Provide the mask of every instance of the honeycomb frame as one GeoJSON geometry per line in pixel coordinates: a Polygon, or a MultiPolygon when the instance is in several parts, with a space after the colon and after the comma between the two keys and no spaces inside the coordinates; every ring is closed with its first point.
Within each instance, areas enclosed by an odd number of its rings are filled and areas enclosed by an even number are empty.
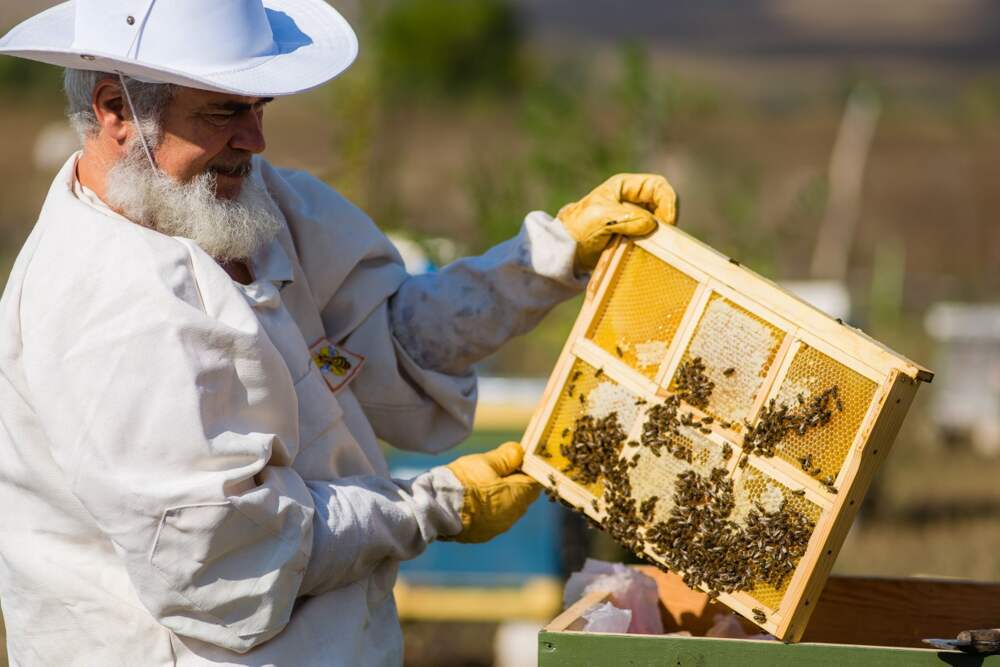
{"type": "MultiPolygon", "coordinates": [[[[758,585],[751,590],[719,595],[719,600],[783,641],[796,641],[802,634],[813,607],[874,472],[885,457],[920,382],[932,379],[931,373],[840,322],[834,320],[674,227],[661,227],[652,236],[638,241],[619,241],[605,252],[590,282],[586,300],[523,439],[526,452],[524,470],[561,499],[599,523],[605,518],[601,482],[584,487],[567,474],[566,460],[551,449],[572,428],[568,416],[593,408],[568,395],[569,386],[588,395],[603,382],[602,404],[618,399],[627,438],[619,456],[637,458],[638,472],[629,473],[637,502],[658,495],[654,516],[669,510],[671,481],[685,467],[665,451],[659,458],[637,445],[648,408],[677,391],[676,375],[684,362],[707,354],[700,377],[721,387],[741,363],[742,383],[729,412],[680,400],[682,410],[700,423],[686,432],[695,453],[691,465],[722,466],[738,490],[756,475],[769,480],[768,502],[777,498],[809,508],[815,525],[806,550],[779,591],[758,585]],[[843,411],[832,412],[819,427],[782,437],[771,456],[741,451],[743,440],[776,405],[808,392],[810,399],[843,382],[843,411]],[[644,323],[631,311],[664,291],[669,298],[648,308],[664,308],[644,323]],[[655,353],[639,364],[635,344],[649,339],[650,331],[662,336],[655,353]],[[816,457],[818,472],[802,470],[798,458],[809,451],[816,457]],[[617,307],[626,315],[610,326],[607,315],[617,307]],[[714,317],[712,333],[701,334],[702,323],[714,317]],[[683,285],[679,292],[663,287],[672,281],[683,285]],[[733,453],[727,460],[719,455],[727,446],[733,453]],[[629,416],[628,401],[636,405],[635,417],[629,416]],[[734,371],[722,375],[723,363],[734,371]]],[[[646,557],[663,564],[646,542],[646,557]]]]}

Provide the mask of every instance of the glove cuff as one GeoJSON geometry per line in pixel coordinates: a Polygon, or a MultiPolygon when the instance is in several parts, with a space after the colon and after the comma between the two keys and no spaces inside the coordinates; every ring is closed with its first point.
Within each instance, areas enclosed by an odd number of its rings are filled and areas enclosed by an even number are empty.
{"type": "Polygon", "coordinates": [[[430,470],[427,474],[433,478],[433,486],[440,502],[450,510],[449,514],[457,520],[451,522],[455,530],[446,534],[439,534],[437,539],[447,541],[453,540],[470,526],[469,502],[467,497],[468,489],[449,466],[439,466],[430,470]]]}

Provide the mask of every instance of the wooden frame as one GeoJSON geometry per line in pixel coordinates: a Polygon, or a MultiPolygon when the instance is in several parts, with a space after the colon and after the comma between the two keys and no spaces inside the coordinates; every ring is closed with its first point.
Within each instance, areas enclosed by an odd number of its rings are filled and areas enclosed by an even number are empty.
{"type": "MultiPolygon", "coordinates": [[[[744,419],[753,424],[769,400],[779,394],[800,351],[812,350],[833,370],[857,381],[859,387],[875,386],[865,410],[862,396],[852,441],[841,441],[838,451],[845,451],[834,476],[838,494],[831,495],[823,484],[780,457],[764,458],[750,453],[746,472],[736,465],[737,455],[726,466],[736,485],[751,468],[787,490],[802,490],[805,499],[820,511],[809,545],[787,582],[779,605],[764,605],[747,591],[721,595],[719,600],[748,619],[762,606],[769,612],[760,627],[786,641],[799,640],[875,471],[888,452],[920,382],[929,382],[934,377],[928,370],[895,353],[858,330],[829,317],[778,286],[724,256],[675,227],[662,226],[650,236],[637,241],[619,240],[605,252],[589,284],[585,302],[522,441],[526,452],[524,470],[564,500],[600,523],[604,511],[593,505],[595,494],[573,480],[541,454],[547,431],[566,392],[575,363],[580,360],[606,374],[607,380],[652,404],[669,394],[670,383],[713,299],[723,299],[726,307],[737,310],[771,336],[766,368],[749,382],[759,382],[744,419]],[[658,341],[666,351],[653,375],[625,361],[621,348],[605,349],[589,335],[597,330],[605,306],[615,296],[617,276],[626,269],[637,247],[696,284],[686,304],[670,306],[683,312],[669,341],[658,341]]],[[[726,441],[739,453],[742,437],[738,424],[725,428],[715,422],[707,438],[721,447],[726,441]]],[[[631,425],[630,437],[637,439],[643,419],[631,425]]],[[[685,410],[698,417],[704,414],[686,403],[685,410]]],[[[646,555],[656,562],[659,557],[647,546],[646,555]]],[[[648,312],[655,313],[657,304],[650,303],[648,312]]]]}
{"type": "MultiPolygon", "coordinates": [[[[582,616],[589,608],[610,598],[609,592],[593,591],[550,622],[539,635],[539,667],[585,664],[595,667],[625,664],[644,665],[678,664],[708,667],[737,664],[750,666],[845,665],[911,666],[948,664],[965,666],[1000,665],[1000,655],[981,656],[931,649],[921,639],[954,637],[962,630],[994,626],[1000,614],[1000,584],[952,580],[902,578],[830,577],[817,600],[816,611],[802,644],[790,645],[777,642],[734,639],[713,639],[704,637],[717,615],[726,611],[723,605],[711,602],[705,594],[686,587],[676,575],[663,573],[651,567],[639,568],[657,580],[665,633],[688,630],[694,637],[679,637],[578,632],[585,626],[582,616]]],[[[743,629],[748,635],[757,631],[754,625],[744,620],[743,629]]]]}

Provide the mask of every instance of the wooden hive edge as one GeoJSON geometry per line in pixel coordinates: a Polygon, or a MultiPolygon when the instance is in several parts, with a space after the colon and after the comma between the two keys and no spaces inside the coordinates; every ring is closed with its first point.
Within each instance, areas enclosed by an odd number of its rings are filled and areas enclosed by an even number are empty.
{"type": "Polygon", "coordinates": [[[586,594],[577,601],[568,607],[542,629],[548,632],[562,632],[576,630],[581,623],[583,614],[593,606],[608,600],[611,596],[611,591],[595,590],[586,594]]]}

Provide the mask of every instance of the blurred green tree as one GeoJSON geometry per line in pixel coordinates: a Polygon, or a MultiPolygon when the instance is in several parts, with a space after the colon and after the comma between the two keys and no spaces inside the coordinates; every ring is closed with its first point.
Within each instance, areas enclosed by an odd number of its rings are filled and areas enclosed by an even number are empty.
{"type": "Polygon", "coordinates": [[[2,57],[0,61],[0,95],[11,93],[42,91],[50,92],[59,90],[61,83],[61,69],[48,65],[18,58],[2,57]]]}
{"type": "Polygon", "coordinates": [[[665,102],[666,88],[651,74],[646,51],[638,45],[626,45],[619,51],[617,72],[607,81],[596,77],[586,63],[576,60],[549,65],[524,84],[522,96],[511,102],[521,136],[522,149],[512,156],[505,156],[505,162],[499,169],[495,155],[483,154],[472,156],[468,190],[477,218],[479,233],[476,246],[483,249],[511,236],[527,203],[555,214],[562,205],[580,198],[612,174],[625,171],[638,171],[648,168],[650,154],[660,147],[660,139],[669,119],[668,106],[665,102]]]}
{"type": "Polygon", "coordinates": [[[376,14],[373,26],[374,47],[379,79],[387,95],[393,99],[405,94],[436,95],[441,94],[452,95],[475,91],[512,92],[522,78],[519,52],[521,33],[515,8],[502,0],[389,0],[376,14]]]}

